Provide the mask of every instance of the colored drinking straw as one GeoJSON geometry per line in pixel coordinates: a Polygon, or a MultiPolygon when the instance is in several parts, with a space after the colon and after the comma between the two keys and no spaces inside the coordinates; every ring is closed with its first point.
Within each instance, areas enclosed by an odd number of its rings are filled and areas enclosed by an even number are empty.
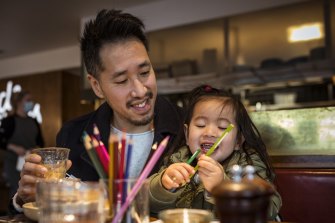
{"type": "Polygon", "coordinates": [[[119,175],[119,179],[123,179],[124,177],[125,158],[126,144],[126,133],[124,132],[122,132],[121,145],[120,163],[119,175]]]}
{"type": "Polygon", "coordinates": [[[122,205],[120,210],[118,211],[113,219],[112,223],[116,223],[120,222],[121,219],[130,204],[133,200],[146,179],[152,170],[165,149],[169,139],[169,136],[166,136],[160,144],[155,152],[147,164],[139,177],[137,181],[128,195],[124,204],[122,205]]]}
{"type": "Polygon", "coordinates": [[[99,141],[101,141],[101,137],[100,132],[96,124],[94,122],[93,127],[93,134],[95,138],[99,141]]]}
{"type": "Polygon", "coordinates": [[[133,145],[133,141],[130,137],[130,141],[128,142],[128,146],[126,156],[127,154],[126,159],[125,172],[124,177],[125,179],[129,178],[130,163],[131,161],[132,155],[133,145]]]}
{"type": "Polygon", "coordinates": [[[84,131],[82,137],[84,144],[84,146],[92,162],[94,167],[98,174],[101,179],[106,179],[107,177],[99,160],[91,142],[91,138],[90,137],[87,133],[88,132],[84,131]]]}
{"type": "Polygon", "coordinates": [[[201,151],[200,147],[199,149],[197,149],[193,155],[188,159],[186,163],[189,164],[191,164],[193,161],[198,155],[201,151]]]}
{"type": "MultiPolygon", "coordinates": [[[[114,179],[119,179],[119,170],[118,172],[119,166],[119,151],[120,145],[119,140],[117,135],[114,135],[114,159],[113,163],[114,167],[114,179]]],[[[115,203],[117,199],[117,188],[114,188],[115,191],[113,191],[114,201],[115,203]]],[[[113,183],[114,185],[114,182],[113,183]]]]}
{"type": "MultiPolygon", "coordinates": [[[[119,170],[119,174],[118,179],[124,179],[125,168],[126,144],[126,133],[124,132],[122,132],[121,144],[120,159],[119,170]]],[[[121,204],[124,199],[122,196],[124,195],[123,191],[123,187],[121,183],[118,184],[117,197],[117,202],[121,204]]]]}
{"type": "Polygon", "coordinates": [[[103,166],[104,166],[106,173],[108,173],[108,169],[109,157],[107,150],[103,142],[102,143],[100,132],[98,127],[94,122],[93,127],[93,135],[95,136],[91,138],[96,138],[97,142],[98,140],[98,144],[100,147],[99,152],[97,152],[101,154],[98,154],[103,166]]]}
{"type": "Polygon", "coordinates": [[[110,158],[104,145],[99,144],[99,143],[95,136],[91,136],[92,140],[92,143],[95,149],[99,159],[106,174],[108,174],[109,164],[108,166],[110,158]]]}
{"type": "MultiPolygon", "coordinates": [[[[133,141],[130,137],[130,141],[128,142],[128,146],[126,155],[126,163],[125,168],[124,179],[127,180],[129,177],[129,172],[131,159],[132,151],[133,141]]],[[[128,192],[127,187],[127,182],[128,181],[124,181],[123,189],[122,200],[122,204],[124,203],[128,192]]]]}
{"type": "MultiPolygon", "coordinates": [[[[198,155],[201,151],[200,147],[199,149],[197,149],[193,155],[188,159],[186,163],[189,164],[191,164],[193,161],[198,155]]],[[[169,190],[170,192],[174,193],[176,190],[176,188],[173,188],[169,190]]]]}
{"type": "Polygon", "coordinates": [[[101,135],[99,130],[96,124],[94,122],[93,127],[93,135],[92,137],[93,145],[95,148],[97,152],[98,156],[105,171],[108,176],[108,170],[109,158],[110,160],[109,155],[105,146],[101,139],[101,135]],[[96,141],[94,140],[95,138],[96,140],[96,141]]]}
{"type": "Polygon", "coordinates": [[[109,169],[108,188],[109,202],[110,212],[110,216],[113,216],[114,198],[114,180],[117,176],[118,156],[118,139],[116,135],[114,134],[110,134],[109,141],[109,153],[110,157],[109,164],[109,169]]]}

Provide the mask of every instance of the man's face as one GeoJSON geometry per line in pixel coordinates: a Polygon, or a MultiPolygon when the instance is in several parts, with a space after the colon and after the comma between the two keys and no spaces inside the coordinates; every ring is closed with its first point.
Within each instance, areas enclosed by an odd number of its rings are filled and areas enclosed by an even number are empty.
{"type": "Polygon", "coordinates": [[[157,89],[155,75],[146,50],[144,46],[140,41],[131,40],[121,42],[108,44],[103,47],[100,52],[100,57],[102,61],[104,69],[97,79],[90,75],[88,77],[95,94],[100,98],[104,98],[113,110],[114,114],[112,122],[116,128],[129,132],[142,131],[138,129],[151,127],[154,113],[154,106],[157,95],[157,89]]]}

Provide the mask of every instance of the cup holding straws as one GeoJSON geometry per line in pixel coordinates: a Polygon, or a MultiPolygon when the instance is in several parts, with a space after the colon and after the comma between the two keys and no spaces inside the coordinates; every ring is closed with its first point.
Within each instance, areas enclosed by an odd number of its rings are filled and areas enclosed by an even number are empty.
{"type": "Polygon", "coordinates": [[[100,184],[102,184],[105,189],[105,205],[109,207],[107,222],[117,223],[124,222],[130,223],[135,222],[149,223],[149,181],[147,178],[161,156],[167,145],[170,137],[168,135],[162,140],[157,148],[152,148],[154,151],[152,155],[139,176],[135,179],[129,177],[130,164],[132,160],[132,150],[133,142],[131,137],[127,144],[126,137],[126,132],[122,133],[121,141],[115,134],[110,134],[108,144],[108,153],[107,148],[103,143],[98,128],[95,124],[93,130],[93,135],[90,136],[86,131],[83,132],[82,139],[85,147],[95,169],[100,178],[100,184]]]}
{"type": "MultiPolygon", "coordinates": [[[[117,214],[120,210],[122,205],[124,205],[126,199],[133,187],[136,183],[138,179],[130,178],[126,179],[113,179],[113,190],[112,194],[108,189],[109,180],[105,180],[101,179],[100,183],[104,185],[105,189],[105,197],[106,201],[105,203],[109,208],[109,213],[106,218],[107,222],[112,222],[116,212],[117,214]]],[[[126,211],[118,222],[136,223],[140,222],[147,223],[150,221],[149,210],[149,180],[145,180],[141,186],[138,192],[134,198],[130,203],[126,211]]]]}

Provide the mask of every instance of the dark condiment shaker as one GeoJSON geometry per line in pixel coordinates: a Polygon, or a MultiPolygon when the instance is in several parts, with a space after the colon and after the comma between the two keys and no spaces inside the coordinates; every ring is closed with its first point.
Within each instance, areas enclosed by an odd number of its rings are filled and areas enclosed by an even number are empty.
{"type": "Polygon", "coordinates": [[[234,165],[231,171],[232,175],[232,180],[226,180],[212,190],[212,194],[215,198],[217,213],[221,223],[267,223],[268,210],[270,199],[270,197],[274,192],[272,185],[258,177],[254,177],[254,168],[250,166],[245,167],[246,175],[243,179],[242,177],[242,169],[239,165],[234,165]]]}

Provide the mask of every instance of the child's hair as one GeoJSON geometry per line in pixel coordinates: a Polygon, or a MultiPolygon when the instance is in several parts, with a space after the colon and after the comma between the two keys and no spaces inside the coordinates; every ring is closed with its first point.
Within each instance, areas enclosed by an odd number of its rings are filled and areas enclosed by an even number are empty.
{"type": "MultiPolygon", "coordinates": [[[[236,124],[235,128],[237,128],[237,138],[240,142],[243,136],[245,140],[241,145],[241,149],[245,152],[247,159],[248,164],[253,165],[251,157],[252,153],[256,151],[267,168],[267,175],[269,179],[273,180],[274,176],[272,167],[269,161],[268,155],[266,151],[266,147],[261,137],[259,132],[254,124],[251,119],[246,109],[242,103],[239,98],[233,95],[227,91],[214,88],[208,85],[201,85],[201,86],[194,88],[189,94],[186,100],[186,112],[183,124],[189,125],[192,118],[195,106],[198,102],[203,101],[214,99],[222,99],[223,104],[222,109],[226,106],[231,106],[232,110],[233,110],[236,124]]],[[[181,147],[186,145],[186,140],[183,134],[179,134],[174,148],[177,149],[181,147]]]]}

